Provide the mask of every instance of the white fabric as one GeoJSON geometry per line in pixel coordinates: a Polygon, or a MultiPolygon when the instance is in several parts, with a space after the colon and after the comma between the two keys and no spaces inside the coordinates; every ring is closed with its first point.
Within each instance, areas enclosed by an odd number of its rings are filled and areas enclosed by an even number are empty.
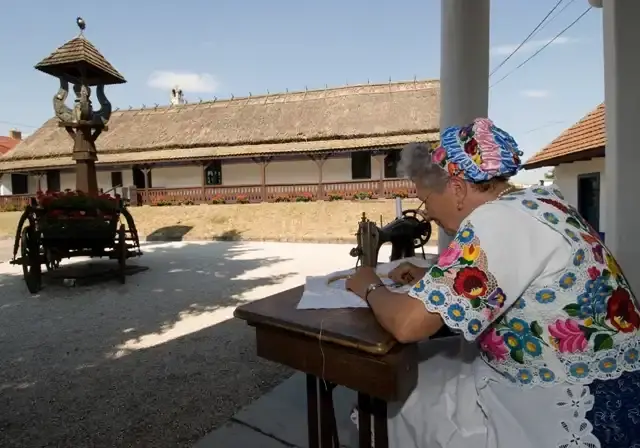
{"type": "MultiPolygon", "coordinates": [[[[351,269],[332,273],[324,276],[310,276],[306,278],[305,288],[297,309],[321,309],[354,308],[367,307],[368,305],[362,299],[352,292],[345,289],[345,279],[339,280],[329,283],[330,279],[337,277],[347,276],[354,273],[355,269],[351,269]]],[[[433,255],[427,254],[425,259],[421,257],[413,257],[382,264],[379,264],[376,270],[380,276],[387,276],[389,272],[403,262],[409,262],[417,266],[428,268],[435,263],[435,259],[433,255]]],[[[412,286],[392,288],[395,292],[407,292],[412,286]]],[[[392,285],[392,280],[382,278],[385,284],[392,285]]]]}
{"type": "MultiPolygon", "coordinates": [[[[462,338],[448,338],[425,342],[421,348],[423,360],[419,366],[418,386],[406,401],[389,410],[389,446],[400,448],[548,448],[599,448],[601,443],[591,434],[592,427],[584,416],[594,403],[588,385],[554,382],[543,387],[525,387],[529,378],[523,377],[509,381],[488,364],[492,360],[481,358],[475,344],[462,338]]],[[[559,231],[541,221],[532,213],[514,206],[524,198],[517,195],[517,202],[498,201],[480,206],[461,227],[471,224],[471,237],[465,243],[465,250],[478,243],[483,251],[469,264],[487,273],[489,289],[484,298],[493,290],[500,290],[498,295],[473,307],[470,297],[455,296],[454,270],[447,271],[448,262],[442,260],[435,266],[445,266],[435,277],[428,275],[411,290],[410,295],[424,301],[429,311],[439,313],[451,328],[461,330],[469,341],[488,334],[502,315],[526,311],[514,306],[518,299],[527,297],[528,323],[539,317],[532,291],[542,290],[557,282],[571,264],[575,249],[559,231]]],[[[546,364],[536,364],[541,373],[546,364]]],[[[557,365],[549,365],[556,372],[557,365]]],[[[553,356],[544,357],[552,362],[553,356]]],[[[509,357],[502,365],[513,360],[509,357]]]]}

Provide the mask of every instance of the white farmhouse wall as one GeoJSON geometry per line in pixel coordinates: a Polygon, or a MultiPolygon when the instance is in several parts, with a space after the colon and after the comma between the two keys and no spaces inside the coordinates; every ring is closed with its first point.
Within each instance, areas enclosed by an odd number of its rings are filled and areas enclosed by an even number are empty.
{"type": "MultiPolygon", "coordinates": [[[[266,182],[270,185],[293,184],[316,184],[319,179],[318,165],[308,158],[298,160],[273,160],[266,166],[266,182]]],[[[199,187],[202,183],[202,165],[194,164],[171,166],[157,166],[152,168],[152,187],[157,188],[178,188],[199,187]]],[[[247,160],[240,161],[222,160],[222,182],[224,186],[251,185],[259,185],[261,181],[261,165],[247,160]]],[[[323,167],[323,183],[344,182],[352,180],[351,165],[351,158],[346,154],[340,157],[331,157],[325,160],[323,167]]],[[[133,172],[130,166],[119,167],[98,168],[97,174],[98,188],[107,191],[112,191],[111,180],[111,172],[121,171],[125,188],[133,185],[133,172]]],[[[63,191],[67,189],[76,190],[75,170],[62,170],[60,174],[60,187],[63,191]]],[[[4,175],[0,180],[0,195],[11,195],[11,175],[4,175]]],[[[380,166],[372,156],[371,165],[371,180],[378,180],[380,176],[380,166]]],[[[29,176],[29,193],[35,193],[37,189],[37,176],[29,176]]],[[[48,189],[46,176],[41,176],[40,181],[40,188],[44,191],[48,189]]],[[[116,189],[115,193],[121,193],[120,189],[116,189]]]]}
{"type": "Polygon", "coordinates": [[[176,188],[197,187],[202,185],[202,175],[203,169],[201,165],[192,164],[194,165],[153,167],[151,176],[152,178],[152,186],[155,188],[176,188]]]}
{"type": "Polygon", "coordinates": [[[11,175],[9,174],[3,174],[5,175],[0,174],[0,196],[9,195],[13,194],[12,193],[11,188],[12,190],[11,175]]]}
{"type": "Polygon", "coordinates": [[[605,188],[606,184],[604,169],[604,158],[597,158],[586,161],[583,161],[559,165],[554,169],[555,183],[564,195],[568,202],[577,208],[578,198],[578,176],[582,174],[600,173],[600,221],[599,228],[600,232],[606,233],[604,216],[606,216],[605,188]]]}

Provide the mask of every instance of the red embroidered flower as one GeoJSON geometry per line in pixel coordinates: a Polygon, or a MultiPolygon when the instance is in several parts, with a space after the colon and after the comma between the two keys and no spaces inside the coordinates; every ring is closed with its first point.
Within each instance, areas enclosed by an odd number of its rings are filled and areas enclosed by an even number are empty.
{"type": "Polygon", "coordinates": [[[472,138],[467,141],[464,145],[464,149],[465,153],[471,156],[476,155],[478,151],[478,145],[476,140],[472,138]]]}
{"type": "Polygon", "coordinates": [[[593,266],[588,268],[588,274],[591,280],[595,280],[600,277],[601,273],[598,269],[597,267],[593,266]]]}
{"type": "Polygon", "coordinates": [[[633,332],[640,327],[640,316],[637,312],[635,306],[628,290],[619,287],[615,290],[614,290],[607,303],[607,318],[615,328],[622,332],[627,333],[633,332]]]}
{"type": "Polygon", "coordinates": [[[468,267],[460,270],[456,275],[453,286],[454,291],[459,295],[469,299],[473,299],[485,295],[487,291],[487,283],[488,279],[486,273],[475,267],[468,267]]]}
{"type": "Polygon", "coordinates": [[[565,213],[566,214],[570,214],[570,211],[568,207],[567,207],[563,204],[555,200],[551,199],[538,197],[537,199],[540,201],[550,205],[565,213]]]}

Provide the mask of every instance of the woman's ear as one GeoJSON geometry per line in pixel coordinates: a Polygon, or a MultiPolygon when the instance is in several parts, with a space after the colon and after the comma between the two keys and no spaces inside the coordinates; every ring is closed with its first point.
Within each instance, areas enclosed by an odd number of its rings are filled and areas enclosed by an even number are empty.
{"type": "Polygon", "coordinates": [[[458,177],[452,177],[449,182],[449,186],[451,189],[457,205],[458,210],[461,210],[466,198],[468,194],[468,186],[465,181],[458,177]]]}

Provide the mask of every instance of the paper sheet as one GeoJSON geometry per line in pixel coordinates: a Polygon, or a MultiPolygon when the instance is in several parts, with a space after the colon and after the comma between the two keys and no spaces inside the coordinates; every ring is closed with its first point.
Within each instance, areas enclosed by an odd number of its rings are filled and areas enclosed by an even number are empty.
{"type": "MultiPolygon", "coordinates": [[[[329,283],[329,279],[335,278],[337,276],[346,276],[353,273],[354,269],[335,272],[324,276],[317,276],[307,277],[303,294],[301,299],[297,307],[299,309],[326,309],[349,308],[359,308],[368,306],[362,299],[355,294],[345,289],[345,285],[346,279],[341,279],[329,283]]],[[[436,255],[427,255],[427,259],[415,257],[399,260],[392,262],[378,265],[376,272],[381,276],[384,283],[390,286],[391,290],[400,292],[409,290],[412,285],[407,285],[399,287],[393,287],[393,281],[384,277],[402,262],[410,262],[416,266],[429,267],[436,262],[436,255]]]]}

